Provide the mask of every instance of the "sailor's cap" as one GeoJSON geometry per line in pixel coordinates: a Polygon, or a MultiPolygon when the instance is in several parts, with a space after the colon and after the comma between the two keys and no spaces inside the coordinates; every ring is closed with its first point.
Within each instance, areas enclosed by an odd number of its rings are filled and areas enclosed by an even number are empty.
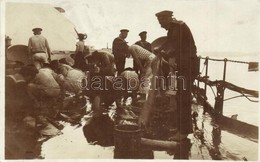
{"type": "Polygon", "coordinates": [[[42,28],[36,27],[38,28],[34,28],[31,30],[35,32],[38,31],[42,31],[42,28]]]}
{"type": "Polygon", "coordinates": [[[129,32],[129,30],[127,29],[122,29],[120,30],[121,34],[123,32],[129,32]]]}
{"type": "Polygon", "coordinates": [[[148,33],[145,31],[143,31],[139,33],[139,37],[140,36],[148,33]]]}
{"type": "Polygon", "coordinates": [[[157,17],[171,16],[173,15],[173,11],[165,10],[160,12],[159,12],[155,14],[157,17]]]}

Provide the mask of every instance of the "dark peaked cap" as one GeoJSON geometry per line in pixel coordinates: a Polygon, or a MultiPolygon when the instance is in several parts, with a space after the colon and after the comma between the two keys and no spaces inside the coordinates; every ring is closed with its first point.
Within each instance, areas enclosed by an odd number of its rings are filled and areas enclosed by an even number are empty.
{"type": "Polygon", "coordinates": [[[139,33],[139,37],[140,36],[148,33],[145,31],[143,31],[139,33]]]}
{"type": "Polygon", "coordinates": [[[173,12],[168,10],[164,10],[164,11],[159,12],[155,14],[157,17],[168,16],[172,16],[173,14],[173,12]]]}
{"type": "Polygon", "coordinates": [[[31,30],[35,32],[36,31],[42,31],[42,29],[37,27],[38,28],[34,28],[31,30]]]}
{"type": "Polygon", "coordinates": [[[129,32],[129,30],[127,29],[121,29],[120,32],[129,32]]]}

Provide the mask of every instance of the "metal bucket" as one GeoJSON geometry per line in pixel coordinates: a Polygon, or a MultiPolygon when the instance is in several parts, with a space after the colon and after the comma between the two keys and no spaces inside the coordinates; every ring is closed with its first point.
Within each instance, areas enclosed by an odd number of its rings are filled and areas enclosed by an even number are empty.
{"type": "Polygon", "coordinates": [[[136,150],[140,148],[141,141],[141,137],[142,135],[140,127],[136,125],[116,125],[114,129],[114,140],[115,148],[116,150],[127,151],[132,151],[136,150]]]}

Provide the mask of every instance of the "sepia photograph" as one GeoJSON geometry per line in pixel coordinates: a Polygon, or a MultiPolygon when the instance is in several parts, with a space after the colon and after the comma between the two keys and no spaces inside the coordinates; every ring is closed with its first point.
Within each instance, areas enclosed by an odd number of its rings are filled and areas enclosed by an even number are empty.
{"type": "Polygon", "coordinates": [[[17,160],[21,161],[36,160],[88,161],[97,160],[131,160],[135,159],[151,161],[162,160],[180,160],[259,161],[259,99],[260,77],[259,72],[260,48],[260,0],[166,0],[162,1],[152,0],[48,0],[41,1],[32,0],[1,0],[1,7],[1,76],[0,81],[2,106],[1,110],[0,161],[17,160]]]}

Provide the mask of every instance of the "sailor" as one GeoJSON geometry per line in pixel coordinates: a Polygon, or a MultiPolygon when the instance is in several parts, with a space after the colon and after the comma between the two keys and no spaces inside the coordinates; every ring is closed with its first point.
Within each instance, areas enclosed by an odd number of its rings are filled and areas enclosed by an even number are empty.
{"type": "Polygon", "coordinates": [[[55,60],[51,61],[51,67],[54,71],[56,73],[59,75],[62,75],[59,80],[60,85],[63,89],[63,90],[67,91],[76,95],[79,95],[81,92],[81,82],[83,78],[84,80],[85,75],[81,70],[72,68],[70,65],[66,64],[66,60],[65,62],[64,59],[59,59],[61,60],[55,60]]]}
{"type": "Polygon", "coordinates": [[[156,55],[149,51],[145,49],[140,46],[133,44],[135,45],[133,45],[129,47],[129,51],[134,60],[134,61],[140,70],[140,82],[145,84],[140,84],[140,88],[139,90],[141,94],[141,96],[143,96],[145,97],[148,92],[150,87],[149,86],[150,80],[152,77],[152,71],[151,64],[157,60],[156,55]],[[142,64],[143,63],[145,64],[142,64]]]}
{"type": "Polygon", "coordinates": [[[121,78],[122,77],[124,81],[125,91],[123,103],[124,105],[126,102],[128,97],[131,97],[132,99],[132,104],[134,104],[137,100],[137,92],[139,89],[139,85],[140,85],[139,81],[139,77],[137,73],[133,70],[135,69],[130,68],[126,68],[121,74],[121,78]]]}
{"type": "Polygon", "coordinates": [[[91,60],[91,62],[95,64],[97,68],[96,73],[102,76],[114,76],[115,74],[115,70],[114,66],[115,66],[114,60],[114,56],[110,53],[105,51],[99,50],[100,51],[96,50],[90,55],[92,56],[86,57],[91,60]]]}
{"type": "Polygon", "coordinates": [[[32,30],[34,34],[34,36],[30,37],[29,40],[28,45],[28,49],[29,59],[31,59],[33,63],[36,67],[38,69],[40,69],[43,65],[43,63],[46,63],[51,61],[51,53],[49,45],[47,39],[41,35],[42,28],[33,28],[32,30]]]}
{"type": "Polygon", "coordinates": [[[115,100],[114,99],[114,95],[111,95],[112,87],[112,80],[110,79],[113,79],[115,75],[115,69],[114,56],[110,53],[106,51],[102,50],[96,50],[86,57],[88,61],[88,65],[93,65],[93,69],[92,69],[87,77],[88,81],[88,90],[83,91],[86,95],[90,97],[90,101],[92,104],[92,108],[94,112],[94,116],[101,116],[103,111],[101,107],[101,103],[103,103],[107,107],[111,105],[115,100]],[[97,84],[97,80],[102,80],[102,84],[99,86],[93,86],[97,84]]]}
{"type": "Polygon", "coordinates": [[[162,11],[158,13],[157,12],[156,16],[162,28],[166,29],[168,31],[167,36],[167,41],[159,48],[166,52],[166,56],[165,54],[164,57],[172,66],[177,68],[173,69],[168,66],[168,67],[163,68],[165,74],[170,72],[174,73],[177,72],[178,77],[183,77],[185,80],[179,79],[177,81],[177,132],[171,140],[181,140],[187,137],[188,134],[192,133],[191,107],[191,88],[194,80],[198,73],[196,70],[198,66],[197,61],[197,57],[196,53],[197,51],[193,36],[189,28],[185,22],[177,20],[173,16],[173,11],[162,11]],[[174,65],[177,64],[177,67],[174,65]]]}
{"type": "Polygon", "coordinates": [[[129,57],[128,46],[126,41],[124,40],[127,38],[129,30],[127,29],[121,29],[120,32],[119,36],[113,40],[112,50],[113,56],[114,54],[115,63],[117,71],[117,75],[119,76],[123,71],[124,70],[126,57],[129,57]]]}
{"type": "Polygon", "coordinates": [[[88,37],[87,36],[86,34],[79,33],[78,36],[79,41],[76,43],[76,47],[74,59],[75,63],[74,61],[74,65],[73,67],[81,70],[84,71],[84,67],[86,63],[85,62],[85,57],[84,59],[85,55],[84,57],[85,44],[84,40],[88,37]]]}
{"type": "Polygon", "coordinates": [[[51,68],[50,64],[45,63],[43,67],[39,70],[39,72],[31,83],[28,84],[28,89],[27,87],[28,94],[32,100],[34,105],[35,111],[35,113],[39,119],[44,115],[48,115],[53,116],[56,110],[55,109],[58,103],[58,100],[61,90],[60,84],[62,79],[61,75],[57,75],[51,68]]]}
{"type": "MultiPolygon", "coordinates": [[[[170,103],[177,99],[176,110],[177,133],[172,137],[172,140],[176,140],[178,141],[186,138],[188,134],[192,133],[191,110],[191,88],[194,80],[198,73],[197,69],[198,65],[196,53],[196,48],[194,40],[191,32],[188,26],[182,21],[176,20],[173,16],[173,12],[165,10],[155,14],[162,28],[166,29],[168,31],[166,41],[160,46],[156,49],[156,53],[163,58],[169,63],[159,67],[163,74],[157,73],[166,77],[172,74],[177,74],[178,79],[177,80],[177,88],[172,89],[171,83],[167,83],[167,90],[165,94],[170,96],[170,103]]],[[[151,91],[149,94],[147,103],[140,118],[139,123],[145,123],[147,124],[149,116],[149,109],[152,109],[153,104],[155,96],[155,91],[151,91]]],[[[158,70],[159,69],[153,69],[153,71],[158,70]]]]}
{"type": "MultiPolygon", "coordinates": [[[[135,44],[140,46],[149,51],[152,52],[151,45],[150,43],[146,41],[147,37],[147,32],[145,31],[143,31],[139,33],[140,39],[142,40],[137,41],[135,44]]],[[[133,65],[133,69],[137,72],[135,73],[139,73],[139,69],[137,64],[134,60],[133,65]]],[[[144,62],[141,62],[143,66],[144,66],[144,62]]]]}

